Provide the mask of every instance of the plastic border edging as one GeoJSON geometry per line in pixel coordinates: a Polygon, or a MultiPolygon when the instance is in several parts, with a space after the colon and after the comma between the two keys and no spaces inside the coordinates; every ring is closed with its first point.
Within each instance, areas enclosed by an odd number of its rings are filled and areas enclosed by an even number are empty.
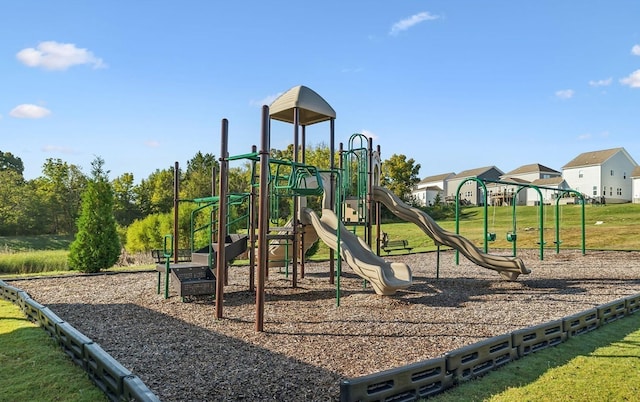
{"type": "Polygon", "coordinates": [[[24,291],[9,285],[4,281],[0,280],[0,298],[4,299],[17,305],[29,319],[42,327],[50,336],[54,337],[63,350],[71,359],[88,373],[89,377],[96,385],[112,401],[160,402],[159,398],[137,377],[106,352],[96,343],[56,315],[53,311],[34,300],[24,291]]]}
{"type": "Polygon", "coordinates": [[[413,401],[440,393],[460,383],[480,376],[507,363],[543,349],[561,344],[569,338],[589,332],[640,310],[640,293],[619,299],[560,319],[514,331],[508,334],[494,337],[448,352],[441,358],[432,359],[360,377],[342,380],[340,388],[340,402],[397,401],[413,401]],[[423,365],[437,371],[436,375],[424,377],[419,386],[407,380],[408,375],[423,365]],[[437,372],[439,366],[444,359],[446,370],[437,372]],[[423,394],[420,393],[420,389],[431,391],[423,394]]]}

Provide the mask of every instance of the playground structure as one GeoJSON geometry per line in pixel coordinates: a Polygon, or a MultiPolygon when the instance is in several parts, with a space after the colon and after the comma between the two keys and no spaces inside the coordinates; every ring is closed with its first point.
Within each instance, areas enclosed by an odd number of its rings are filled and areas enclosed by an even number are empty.
{"type": "Polygon", "coordinates": [[[346,151],[341,143],[339,148],[340,166],[335,166],[335,112],[327,102],[311,89],[298,85],[284,93],[269,106],[262,106],[260,150],[254,146],[251,153],[234,156],[228,154],[228,120],[222,119],[218,196],[198,200],[211,209],[208,226],[210,243],[196,252],[193,245],[195,229],[192,225],[192,250],[194,257],[191,263],[168,262],[177,249],[176,232],[173,239],[173,247],[168,250],[166,237],[164,251],[167,263],[158,267],[158,290],[160,294],[160,274],[165,272],[165,297],[168,297],[169,276],[181,284],[192,282],[191,288],[209,294],[215,283],[216,319],[223,319],[223,298],[228,262],[247,249],[249,255],[250,289],[256,291],[256,331],[263,331],[266,277],[270,266],[285,266],[288,274],[291,266],[291,285],[296,288],[299,274],[304,277],[305,251],[319,238],[330,248],[329,281],[336,286],[336,305],[340,304],[340,281],[343,260],[380,295],[390,295],[413,284],[411,270],[406,264],[388,262],[379,256],[381,243],[380,216],[380,202],[400,218],[418,225],[438,246],[443,245],[456,249],[477,265],[497,271],[509,281],[530,272],[519,257],[493,256],[481,251],[468,239],[442,229],[425,213],[406,204],[388,190],[379,186],[381,167],[380,150],[373,151],[373,141],[360,134],[351,135],[346,151]],[[330,123],[329,169],[323,170],[305,163],[306,126],[322,122],[330,123]],[[270,156],[271,120],[293,124],[293,160],[276,159],[270,156]],[[228,194],[228,163],[235,160],[249,160],[252,167],[251,191],[246,194],[228,194]],[[247,203],[246,234],[239,235],[230,231],[229,209],[235,202],[247,203]],[[279,225],[277,208],[282,197],[291,200],[290,221],[283,226],[279,225]],[[307,206],[307,197],[321,197],[321,216],[307,206]],[[357,226],[363,227],[364,240],[354,234],[357,226]],[[196,278],[196,273],[207,270],[214,274],[196,278]],[[377,228],[374,245],[373,226],[377,228]]]}

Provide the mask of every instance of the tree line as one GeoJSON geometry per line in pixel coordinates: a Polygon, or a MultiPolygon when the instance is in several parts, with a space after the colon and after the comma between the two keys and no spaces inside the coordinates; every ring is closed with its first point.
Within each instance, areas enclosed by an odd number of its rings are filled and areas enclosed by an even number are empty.
{"type": "MultiPolygon", "coordinates": [[[[72,235],[77,234],[82,202],[82,194],[91,188],[91,183],[99,182],[108,184],[113,217],[117,225],[123,245],[128,241],[127,229],[135,223],[171,215],[173,204],[174,165],[156,170],[137,184],[132,173],[126,173],[109,180],[108,171],[104,169],[104,161],[99,157],[93,162],[91,175],[83,174],[81,167],[56,158],[48,158],[42,166],[42,176],[26,181],[23,176],[24,166],[20,157],[9,152],[0,150],[0,236],[39,235],[43,234],[72,235]]],[[[180,183],[179,198],[184,200],[210,196],[212,191],[212,171],[218,168],[218,162],[213,154],[198,151],[178,173],[180,183]]],[[[383,162],[381,183],[406,201],[411,202],[410,191],[419,180],[420,165],[404,155],[395,154],[383,162]]],[[[247,161],[241,166],[229,169],[229,192],[241,193],[250,191],[252,175],[251,163],[247,161]]],[[[330,150],[326,143],[307,147],[305,163],[324,169],[329,169],[330,150]]],[[[289,145],[285,150],[271,150],[272,157],[287,160],[293,160],[293,145],[289,145]]],[[[142,235],[143,243],[154,242],[158,239],[145,241],[142,235]]],[[[154,228],[160,230],[159,225],[156,221],[154,228]]]]}

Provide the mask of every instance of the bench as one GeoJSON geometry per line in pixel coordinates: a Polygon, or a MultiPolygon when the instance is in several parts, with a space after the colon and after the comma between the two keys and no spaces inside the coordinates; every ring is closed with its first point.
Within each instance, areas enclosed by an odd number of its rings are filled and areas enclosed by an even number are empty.
{"type": "MultiPolygon", "coordinates": [[[[192,256],[190,249],[179,249],[177,254],[178,258],[178,262],[191,262],[192,256]]],[[[156,262],[158,264],[166,262],[166,257],[165,259],[163,250],[157,249],[153,249],[155,250],[151,250],[152,257],[156,262]]],[[[174,256],[170,257],[170,262],[174,262],[174,256]]]]}
{"type": "Polygon", "coordinates": [[[396,250],[404,250],[408,252],[412,251],[412,247],[408,247],[408,241],[406,240],[388,240],[382,247],[382,248],[387,254],[388,255],[391,251],[396,250]]]}

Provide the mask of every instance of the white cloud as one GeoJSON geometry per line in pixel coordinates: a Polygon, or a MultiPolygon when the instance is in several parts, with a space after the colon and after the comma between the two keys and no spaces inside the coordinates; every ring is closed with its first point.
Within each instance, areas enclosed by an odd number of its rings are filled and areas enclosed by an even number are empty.
{"type": "Polygon", "coordinates": [[[144,142],[147,147],[154,148],[158,148],[160,145],[159,141],[153,140],[149,140],[144,142]]]}
{"type": "Polygon", "coordinates": [[[593,87],[609,86],[612,82],[612,78],[610,76],[609,78],[600,80],[593,80],[589,81],[589,85],[593,87]]]}
{"type": "Polygon", "coordinates": [[[421,12],[407,18],[397,22],[393,24],[389,33],[389,34],[394,36],[399,34],[401,32],[407,30],[412,27],[424,21],[431,20],[435,20],[440,18],[440,16],[432,14],[428,12],[421,12]]]}
{"type": "Polygon", "coordinates": [[[569,89],[564,89],[566,90],[559,90],[555,92],[556,97],[560,98],[561,99],[569,99],[573,97],[575,93],[573,90],[569,89]]]}
{"type": "Polygon", "coordinates": [[[341,73],[359,73],[364,71],[364,68],[360,67],[357,67],[353,68],[343,68],[341,71],[341,73]]]}
{"type": "Polygon", "coordinates": [[[33,119],[38,119],[43,118],[51,114],[51,111],[43,107],[32,104],[20,104],[10,111],[9,115],[16,118],[33,119]]]}
{"type": "Polygon", "coordinates": [[[60,43],[53,41],[46,41],[38,44],[37,48],[26,48],[20,51],[16,55],[17,59],[29,67],[41,67],[48,70],[65,70],[72,66],[77,65],[87,64],[91,65],[95,68],[102,68],[107,66],[102,59],[95,57],[93,53],[83,48],[77,48],[75,44],[60,43]]]}
{"type": "Polygon", "coordinates": [[[629,76],[622,79],[620,81],[623,85],[627,85],[631,87],[632,88],[640,88],[640,69],[639,69],[630,74],[629,76]]]}
{"type": "Polygon", "coordinates": [[[42,147],[42,152],[53,153],[72,154],[77,153],[72,149],[67,147],[54,145],[46,145],[42,147]]]}
{"type": "Polygon", "coordinates": [[[364,129],[363,129],[359,132],[368,138],[372,138],[373,140],[377,140],[378,138],[378,136],[374,133],[368,130],[364,129]]]}
{"type": "Polygon", "coordinates": [[[635,55],[636,56],[640,56],[640,45],[637,44],[633,46],[631,50],[631,54],[635,55]]]}
{"type": "Polygon", "coordinates": [[[264,98],[260,100],[252,100],[250,101],[250,105],[254,106],[258,106],[260,107],[264,105],[269,105],[284,93],[285,92],[280,92],[274,95],[269,95],[264,98]]]}
{"type": "Polygon", "coordinates": [[[589,133],[585,133],[587,134],[583,134],[578,136],[578,140],[587,140],[591,138],[593,136],[589,133]]]}

